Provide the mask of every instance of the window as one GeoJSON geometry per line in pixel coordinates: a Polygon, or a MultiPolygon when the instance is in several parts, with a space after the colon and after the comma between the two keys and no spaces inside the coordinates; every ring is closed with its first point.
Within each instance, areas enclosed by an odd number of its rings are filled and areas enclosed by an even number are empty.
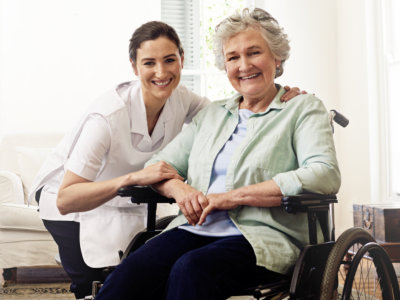
{"type": "Polygon", "coordinates": [[[182,79],[182,83],[195,92],[214,100],[225,98],[233,94],[234,92],[224,72],[217,69],[214,65],[214,55],[212,49],[212,37],[215,27],[222,19],[243,8],[250,5],[254,1],[238,0],[223,1],[205,0],[161,0],[161,19],[175,28],[181,39],[185,52],[185,59],[182,79]]]}
{"type": "Polygon", "coordinates": [[[375,24],[376,36],[375,41],[377,66],[377,73],[378,91],[376,99],[380,100],[375,108],[378,115],[376,124],[372,124],[380,128],[380,136],[378,138],[380,150],[380,176],[384,179],[381,183],[383,191],[382,192],[384,198],[398,201],[400,198],[400,139],[399,135],[400,127],[400,119],[397,114],[400,110],[400,106],[399,95],[397,91],[397,87],[400,81],[400,2],[397,0],[380,0],[372,9],[374,12],[376,20],[375,24]]]}
{"type": "Polygon", "coordinates": [[[400,118],[397,116],[400,111],[400,104],[398,90],[397,88],[400,81],[400,2],[397,0],[388,0],[386,1],[382,1],[383,6],[382,15],[382,27],[384,31],[383,37],[384,39],[383,47],[384,57],[384,67],[386,78],[387,111],[388,119],[388,153],[390,163],[389,164],[390,171],[389,175],[390,179],[390,186],[391,192],[400,197],[400,139],[399,135],[400,127],[400,118]]]}
{"type": "Polygon", "coordinates": [[[177,32],[181,40],[185,52],[184,69],[182,76],[181,82],[190,89],[196,92],[200,93],[200,76],[195,71],[200,69],[200,45],[199,38],[194,38],[199,36],[199,29],[200,15],[198,7],[199,7],[199,0],[161,0],[161,19],[173,27],[177,32]]]}

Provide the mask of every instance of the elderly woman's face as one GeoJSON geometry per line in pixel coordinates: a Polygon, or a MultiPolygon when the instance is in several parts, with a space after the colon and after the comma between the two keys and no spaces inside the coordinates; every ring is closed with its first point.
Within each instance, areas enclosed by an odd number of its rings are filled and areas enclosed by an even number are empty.
{"type": "Polygon", "coordinates": [[[250,28],[245,31],[233,36],[225,42],[223,48],[225,60],[225,65],[228,78],[234,88],[246,99],[261,99],[268,96],[270,92],[275,91],[274,81],[276,66],[280,64],[274,57],[266,41],[262,36],[258,29],[250,28]]]}

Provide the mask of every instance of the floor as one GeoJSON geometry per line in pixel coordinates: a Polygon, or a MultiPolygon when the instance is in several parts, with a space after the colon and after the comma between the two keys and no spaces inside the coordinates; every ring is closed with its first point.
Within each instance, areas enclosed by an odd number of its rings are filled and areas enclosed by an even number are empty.
{"type": "MultiPolygon", "coordinates": [[[[74,299],[73,295],[64,291],[68,289],[69,284],[68,282],[68,278],[61,268],[55,267],[50,268],[22,268],[17,271],[17,284],[9,284],[8,289],[17,289],[16,295],[11,296],[9,295],[0,294],[0,299],[9,300],[24,300],[59,299],[74,299]],[[37,295],[45,286],[48,290],[43,292],[47,296],[37,295]],[[49,294],[49,290],[54,294],[49,294]]],[[[230,297],[229,300],[250,300],[255,298],[249,296],[230,297]]],[[[400,264],[394,264],[398,277],[400,283],[400,264]]],[[[0,278],[1,287],[4,283],[2,275],[0,278]]],[[[2,269],[0,269],[0,274],[2,274],[2,269]]]]}
{"type": "MultiPolygon", "coordinates": [[[[22,268],[17,270],[17,283],[6,284],[7,291],[15,290],[15,295],[5,295],[0,293],[0,300],[32,300],[55,299],[60,299],[71,300],[75,299],[73,294],[68,293],[67,295],[65,292],[69,285],[67,276],[60,268],[55,267],[53,268],[22,268]],[[60,294],[56,294],[58,290],[60,294]]],[[[238,296],[229,298],[229,300],[251,300],[256,298],[249,296],[238,296]]],[[[1,287],[3,287],[4,281],[3,276],[0,276],[1,287]]],[[[0,269],[0,274],[2,274],[4,270],[0,269]]]]}

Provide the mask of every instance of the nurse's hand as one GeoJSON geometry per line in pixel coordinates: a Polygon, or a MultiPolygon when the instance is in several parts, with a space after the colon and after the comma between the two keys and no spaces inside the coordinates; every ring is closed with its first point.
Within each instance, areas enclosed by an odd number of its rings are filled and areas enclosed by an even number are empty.
{"type": "Polygon", "coordinates": [[[128,177],[129,178],[126,185],[140,185],[144,186],[153,184],[169,179],[177,179],[183,181],[183,179],[174,168],[170,165],[163,161],[160,161],[143,169],[139,171],[130,173],[128,177]]]}
{"type": "Polygon", "coordinates": [[[307,94],[307,92],[303,90],[304,91],[299,91],[301,90],[297,87],[290,88],[289,86],[284,86],[284,88],[286,91],[287,92],[283,94],[280,100],[282,101],[280,102],[287,102],[291,100],[293,98],[301,94],[307,94]]]}

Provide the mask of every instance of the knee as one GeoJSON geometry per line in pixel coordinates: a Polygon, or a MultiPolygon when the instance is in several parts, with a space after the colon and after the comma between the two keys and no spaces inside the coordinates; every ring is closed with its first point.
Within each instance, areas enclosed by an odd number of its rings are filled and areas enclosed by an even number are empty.
{"type": "Polygon", "coordinates": [[[213,293],[215,289],[214,286],[215,279],[209,269],[212,266],[200,255],[189,252],[176,261],[172,268],[168,278],[166,291],[167,295],[167,299],[213,299],[215,298],[213,293]]]}
{"type": "Polygon", "coordinates": [[[203,279],[203,277],[207,277],[207,273],[209,272],[209,265],[208,267],[209,262],[200,255],[190,252],[185,254],[176,261],[171,270],[170,275],[170,280],[176,280],[181,281],[179,280],[190,281],[195,281],[203,279]]]}

